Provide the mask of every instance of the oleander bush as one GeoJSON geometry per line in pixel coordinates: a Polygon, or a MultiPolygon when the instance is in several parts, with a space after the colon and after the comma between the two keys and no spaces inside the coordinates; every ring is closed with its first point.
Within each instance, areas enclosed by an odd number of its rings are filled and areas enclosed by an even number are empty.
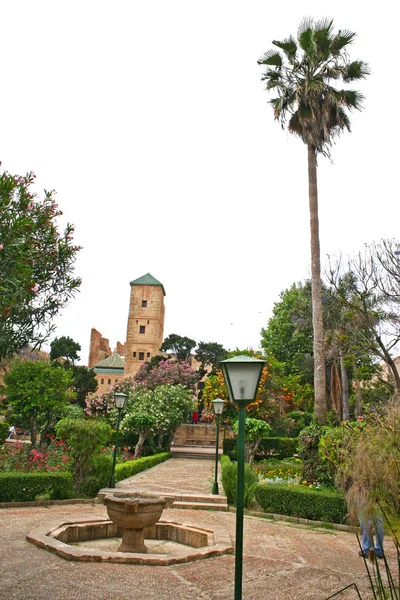
{"type": "Polygon", "coordinates": [[[255,489],[255,499],[264,512],[282,515],[298,517],[313,520],[335,523],[345,523],[346,519],[347,509],[344,494],[334,491],[317,490],[302,486],[272,485],[257,485],[255,489]]]}
{"type": "Polygon", "coordinates": [[[38,496],[55,500],[73,498],[73,481],[71,473],[65,472],[0,472],[0,502],[14,502],[35,501],[38,496]]]}
{"type": "MultiPolygon", "coordinates": [[[[256,461],[265,459],[269,457],[280,459],[291,457],[297,452],[298,442],[297,438],[270,437],[261,440],[255,457],[256,461]]],[[[223,443],[223,450],[224,454],[228,455],[231,460],[237,460],[237,439],[225,439],[223,443]]]]}

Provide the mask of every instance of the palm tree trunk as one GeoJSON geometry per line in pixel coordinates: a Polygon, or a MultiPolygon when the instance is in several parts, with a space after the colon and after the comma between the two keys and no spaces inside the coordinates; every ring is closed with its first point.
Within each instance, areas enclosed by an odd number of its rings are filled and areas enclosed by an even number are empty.
{"type": "Polygon", "coordinates": [[[316,158],[316,150],[314,146],[309,144],[308,149],[309,204],[310,216],[311,250],[311,272],[312,294],[313,334],[314,374],[314,405],[317,421],[323,425],[326,421],[326,413],[327,409],[326,398],[326,383],[324,349],[324,336],[322,302],[322,292],[320,258],[319,228],[318,213],[317,167],[316,158]]]}

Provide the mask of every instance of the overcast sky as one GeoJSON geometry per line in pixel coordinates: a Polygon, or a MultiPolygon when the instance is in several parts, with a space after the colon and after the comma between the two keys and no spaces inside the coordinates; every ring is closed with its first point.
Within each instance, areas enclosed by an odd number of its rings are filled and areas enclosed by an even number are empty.
{"type": "Polygon", "coordinates": [[[257,0],[119,0],[109,1],[1,0],[1,109],[0,158],[6,171],[21,174],[33,169],[37,176],[36,190],[55,189],[64,218],[76,226],[75,242],[83,246],[75,270],[83,279],[80,293],[57,320],[57,336],[68,335],[82,345],[82,364],[87,364],[91,327],[97,328],[115,347],[116,340],[125,341],[130,288],[129,282],[149,272],[164,285],[166,292],[165,336],[174,333],[207,342],[216,341],[228,348],[259,347],[261,327],[266,325],[281,291],[310,274],[309,226],[306,146],[285,132],[273,118],[256,60],[278,40],[295,33],[303,16],[333,17],[337,28],[355,30],[358,36],[350,51],[351,58],[368,61],[373,75],[356,86],[366,97],[365,110],[352,116],[352,134],[344,134],[332,150],[333,162],[319,158],[319,186],[321,255],[348,253],[384,236],[399,238],[399,119],[395,118],[400,87],[394,60],[398,53],[398,25],[393,0],[383,0],[376,5],[359,0],[270,2],[257,0]]]}

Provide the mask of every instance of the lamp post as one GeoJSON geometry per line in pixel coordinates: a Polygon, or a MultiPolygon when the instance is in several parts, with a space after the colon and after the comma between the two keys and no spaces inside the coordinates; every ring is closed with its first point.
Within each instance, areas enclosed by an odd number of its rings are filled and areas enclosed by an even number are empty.
{"type": "Polygon", "coordinates": [[[220,417],[222,413],[224,408],[225,402],[222,398],[217,398],[212,401],[214,414],[215,414],[217,418],[216,433],[216,447],[215,470],[215,475],[214,482],[212,490],[212,495],[219,495],[218,480],[218,470],[219,448],[219,435],[220,417]]]}
{"type": "Polygon", "coordinates": [[[236,356],[236,357],[222,361],[221,364],[226,385],[228,389],[230,400],[238,405],[239,412],[238,443],[238,455],[236,523],[235,566],[235,587],[234,600],[242,600],[243,532],[244,500],[244,458],[246,406],[255,400],[259,383],[261,378],[262,370],[266,361],[245,356],[236,356]]]}
{"type": "Polygon", "coordinates": [[[114,450],[112,472],[109,488],[115,488],[115,472],[116,460],[118,443],[119,425],[120,427],[121,412],[125,407],[128,396],[124,393],[120,392],[115,392],[114,395],[115,404],[118,411],[116,433],[114,450]]]}

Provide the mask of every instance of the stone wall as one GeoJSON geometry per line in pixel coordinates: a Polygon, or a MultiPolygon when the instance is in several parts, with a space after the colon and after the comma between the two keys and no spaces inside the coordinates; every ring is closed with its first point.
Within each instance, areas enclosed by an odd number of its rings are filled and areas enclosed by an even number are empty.
{"type": "Polygon", "coordinates": [[[109,340],[102,337],[101,333],[94,328],[92,328],[91,331],[90,345],[89,356],[89,362],[88,364],[89,368],[93,368],[96,364],[102,360],[111,356],[112,352],[109,344],[109,340]]]}

